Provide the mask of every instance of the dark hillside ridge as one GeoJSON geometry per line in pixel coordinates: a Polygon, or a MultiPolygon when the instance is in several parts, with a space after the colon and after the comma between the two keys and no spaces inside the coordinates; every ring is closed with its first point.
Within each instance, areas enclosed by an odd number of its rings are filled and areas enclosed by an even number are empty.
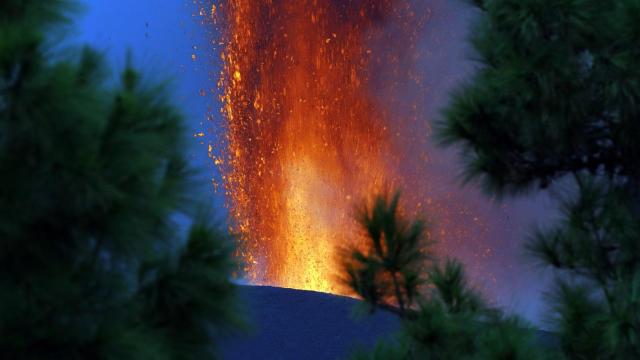
{"type": "Polygon", "coordinates": [[[260,286],[240,286],[239,293],[253,327],[248,335],[239,335],[219,342],[222,352],[222,359],[238,360],[261,359],[300,359],[311,360],[346,358],[356,346],[373,347],[378,339],[392,336],[400,327],[400,322],[395,315],[380,310],[371,315],[355,316],[354,309],[359,300],[317,292],[260,286]]]}
{"type": "MultiPolygon", "coordinates": [[[[394,315],[384,311],[377,311],[371,315],[354,316],[354,310],[359,301],[351,298],[316,292],[263,286],[239,286],[239,294],[252,327],[250,334],[234,336],[220,341],[222,359],[237,360],[270,359],[296,359],[305,360],[344,359],[357,347],[373,348],[378,340],[390,338],[401,329],[400,320],[394,315]]],[[[557,346],[558,340],[549,332],[537,331],[537,339],[544,346],[557,346]]]]}

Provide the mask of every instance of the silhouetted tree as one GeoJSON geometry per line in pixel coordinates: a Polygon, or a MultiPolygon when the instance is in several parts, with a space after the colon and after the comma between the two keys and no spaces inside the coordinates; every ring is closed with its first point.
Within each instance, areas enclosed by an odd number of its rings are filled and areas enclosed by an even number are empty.
{"type": "Polygon", "coordinates": [[[439,132],[444,143],[461,146],[466,164],[466,178],[480,180],[491,195],[516,194],[537,188],[544,188],[561,178],[573,179],[575,184],[562,199],[563,218],[554,228],[537,231],[528,248],[545,264],[560,270],[558,284],[552,294],[553,318],[561,337],[562,346],[568,358],[626,359],[640,357],[640,161],[640,143],[636,139],[640,131],[640,2],[633,0],[608,1],[532,0],[475,0],[480,13],[471,40],[480,64],[473,78],[455,93],[439,132]]]}
{"type": "Polygon", "coordinates": [[[207,226],[205,216],[195,219],[185,239],[174,219],[177,214],[196,216],[194,197],[190,195],[193,177],[184,153],[186,145],[182,118],[162,86],[145,86],[130,65],[123,71],[120,84],[109,85],[101,55],[87,48],[73,55],[61,50],[59,43],[64,27],[77,6],[74,1],[3,0],[0,7],[0,359],[201,359],[214,356],[214,336],[227,326],[237,322],[233,286],[229,280],[234,267],[230,257],[232,244],[226,232],[207,226]]]}
{"type": "Polygon", "coordinates": [[[406,222],[399,214],[399,192],[391,195],[377,196],[371,207],[366,203],[359,209],[358,220],[365,230],[368,241],[364,249],[348,248],[344,253],[346,279],[345,284],[364,300],[374,307],[383,307],[404,317],[411,315],[420,286],[424,284],[429,245],[425,225],[422,221],[406,222]]]}
{"type": "Polygon", "coordinates": [[[455,260],[446,260],[443,265],[437,264],[430,255],[432,242],[423,221],[406,221],[399,210],[399,192],[392,196],[384,195],[376,197],[372,206],[362,206],[358,219],[367,236],[367,245],[362,248],[346,249],[343,253],[345,284],[371,307],[385,309],[399,315],[404,321],[402,335],[393,343],[381,343],[371,352],[365,351],[355,354],[354,359],[540,359],[544,353],[537,349],[527,325],[515,317],[506,316],[486,305],[479,294],[468,286],[463,266],[455,260]]]}

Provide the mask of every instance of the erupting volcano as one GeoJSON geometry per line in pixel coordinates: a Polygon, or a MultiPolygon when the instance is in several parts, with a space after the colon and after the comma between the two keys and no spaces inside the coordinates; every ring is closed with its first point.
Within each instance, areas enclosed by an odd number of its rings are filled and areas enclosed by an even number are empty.
{"type": "Polygon", "coordinates": [[[232,228],[242,236],[238,256],[246,263],[246,275],[253,283],[337,293],[342,291],[336,276],[339,269],[335,257],[336,248],[358,240],[358,227],[353,218],[354,204],[384,188],[401,187],[406,178],[400,164],[410,151],[409,137],[400,136],[410,128],[412,104],[402,101],[401,89],[420,86],[420,79],[411,66],[419,56],[416,45],[421,29],[428,17],[428,10],[405,0],[263,0],[227,0],[212,10],[222,26],[222,58],[224,66],[220,83],[227,134],[224,155],[213,159],[223,170],[223,179],[233,223],[232,228]]]}

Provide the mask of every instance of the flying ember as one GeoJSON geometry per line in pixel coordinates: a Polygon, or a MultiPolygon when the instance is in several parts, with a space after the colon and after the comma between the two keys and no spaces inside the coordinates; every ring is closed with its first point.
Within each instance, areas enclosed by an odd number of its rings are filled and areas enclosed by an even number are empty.
{"type": "Polygon", "coordinates": [[[223,159],[215,159],[221,167],[234,229],[242,236],[238,255],[246,265],[246,276],[254,283],[338,293],[342,291],[337,279],[336,249],[359,240],[359,229],[353,218],[354,204],[384,188],[404,185],[405,176],[400,165],[410,148],[398,133],[408,128],[407,123],[412,117],[393,107],[399,103],[392,93],[408,84],[418,87],[420,81],[411,66],[417,55],[416,44],[428,12],[409,1],[397,0],[262,0],[227,0],[211,10],[222,22],[222,58],[224,66],[220,82],[227,135],[223,159]]]}

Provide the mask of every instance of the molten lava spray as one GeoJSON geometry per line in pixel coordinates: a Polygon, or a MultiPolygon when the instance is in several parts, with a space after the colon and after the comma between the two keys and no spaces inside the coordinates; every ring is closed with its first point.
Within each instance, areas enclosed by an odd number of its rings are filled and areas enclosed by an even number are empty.
{"type": "Polygon", "coordinates": [[[223,169],[223,178],[234,228],[241,236],[239,255],[246,264],[246,276],[254,283],[330,292],[341,292],[336,276],[340,270],[334,255],[337,247],[358,241],[358,228],[353,219],[354,203],[386,187],[402,186],[404,181],[400,164],[409,148],[400,133],[413,118],[409,111],[389,108],[398,104],[391,95],[406,86],[420,86],[410,64],[417,58],[415,43],[428,12],[404,0],[229,0],[212,9],[223,23],[222,56],[224,67],[220,83],[227,134],[225,155],[214,159],[223,169]]]}

